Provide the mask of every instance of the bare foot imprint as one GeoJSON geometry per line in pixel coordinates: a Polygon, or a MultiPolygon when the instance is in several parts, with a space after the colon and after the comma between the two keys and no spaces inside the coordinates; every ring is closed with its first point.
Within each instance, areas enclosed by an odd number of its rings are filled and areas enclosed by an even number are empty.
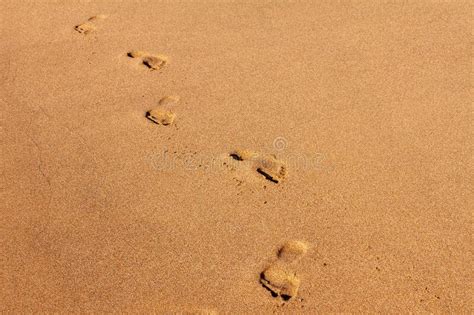
{"type": "Polygon", "coordinates": [[[161,125],[165,125],[165,126],[173,124],[176,115],[172,112],[164,109],[158,108],[151,110],[147,112],[146,117],[150,120],[157,124],[161,125]]]}
{"type": "Polygon", "coordinates": [[[92,32],[96,30],[96,24],[102,20],[106,19],[108,17],[105,15],[100,15],[91,17],[85,22],[81,24],[75,26],[74,29],[78,32],[82,34],[87,35],[92,32]]]}
{"type": "Polygon", "coordinates": [[[179,97],[175,96],[166,96],[161,99],[158,103],[158,107],[157,107],[146,112],[146,117],[153,122],[160,125],[168,126],[173,124],[177,115],[168,108],[174,106],[179,102],[179,97]]]}
{"type": "Polygon", "coordinates": [[[267,268],[261,273],[260,277],[260,281],[263,286],[270,291],[273,297],[277,297],[280,296],[283,300],[287,301],[296,296],[300,285],[300,279],[295,275],[297,274],[293,272],[286,266],[281,264],[275,263],[267,268]]]}
{"type": "Polygon", "coordinates": [[[268,180],[275,183],[279,183],[284,180],[287,176],[287,169],[286,164],[282,161],[276,158],[276,156],[268,154],[261,154],[248,150],[236,150],[230,153],[230,155],[234,160],[241,161],[246,161],[251,162],[252,166],[256,172],[264,176],[268,180]]]}
{"type": "Polygon", "coordinates": [[[166,56],[160,55],[155,55],[142,51],[131,51],[127,53],[128,58],[139,59],[142,64],[151,70],[158,70],[165,66],[168,62],[168,58],[166,56]]]}
{"type": "Polygon", "coordinates": [[[300,280],[297,276],[294,270],[294,264],[300,260],[306,253],[308,249],[308,245],[306,243],[299,241],[289,241],[278,251],[278,259],[265,269],[260,275],[260,282],[266,289],[270,291],[273,297],[281,297],[285,302],[293,298],[297,295],[300,285],[300,280]]]}
{"type": "Polygon", "coordinates": [[[286,263],[294,263],[300,260],[307,253],[308,249],[308,245],[305,243],[300,241],[293,240],[289,241],[285,244],[285,245],[281,247],[278,253],[278,259],[286,263]]]}

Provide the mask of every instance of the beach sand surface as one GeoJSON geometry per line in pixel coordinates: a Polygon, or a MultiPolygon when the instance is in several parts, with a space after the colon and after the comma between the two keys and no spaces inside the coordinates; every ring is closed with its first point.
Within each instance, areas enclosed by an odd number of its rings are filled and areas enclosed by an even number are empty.
{"type": "Polygon", "coordinates": [[[470,1],[27,1],[2,0],[0,5],[2,49],[0,54],[1,114],[0,312],[42,312],[140,312],[210,314],[217,313],[326,313],[331,312],[434,313],[472,313],[472,102],[471,87],[472,55],[472,10],[470,1]],[[272,294],[272,290],[293,295],[288,301],[272,294]]]}

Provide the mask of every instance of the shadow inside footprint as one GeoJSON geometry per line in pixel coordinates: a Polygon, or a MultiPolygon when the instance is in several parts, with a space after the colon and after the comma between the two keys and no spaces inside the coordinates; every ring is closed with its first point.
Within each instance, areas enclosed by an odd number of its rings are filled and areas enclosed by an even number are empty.
{"type": "Polygon", "coordinates": [[[274,183],[279,183],[279,180],[275,178],[271,175],[267,173],[262,169],[261,168],[257,168],[257,172],[264,176],[266,179],[274,183]]]}
{"type": "Polygon", "coordinates": [[[165,64],[166,66],[166,60],[162,58],[154,56],[146,56],[148,57],[144,57],[142,61],[144,65],[153,70],[158,70],[164,66],[165,64]]]}
{"type": "Polygon", "coordinates": [[[278,253],[278,258],[282,261],[286,262],[287,263],[293,263],[298,261],[303,257],[305,256],[308,250],[308,246],[307,243],[300,241],[295,240],[291,240],[286,243],[280,249],[278,253]]]}
{"type": "Polygon", "coordinates": [[[271,288],[267,286],[265,280],[264,282],[265,277],[264,272],[261,272],[260,277],[260,282],[263,288],[264,288],[270,292],[271,296],[275,298],[278,297],[278,293],[274,292],[271,288]]]}
{"type": "Polygon", "coordinates": [[[282,161],[278,159],[273,155],[269,154],[261,154],[253,151],[247,150],[235,150],[228,155],[232,158],[237,161],[246,161],[251,163],[253,169],[259,174],[264,176],[268,180],[274,183],[279,183],[285,179],[287,175],[287,169],[286,164],[282,161]]]}
{"type": "Polygon", "coordinates": [[[280,160],[278,160],[275,156],[271,155],[267,155],[260,158],[256,162],[257,166],[256,168],[257,172],[264,176],[268,180],[275,183],[278,183],[285,179],[287,175],[287,168],[284,162],[280,160]]]}
{"type": "Polygon", "coordinates": [[[176,117],[175,113],[169,109],[177,105],[180,100],[179,96],[166,96],[162,98],[158,101],[158,106],[146,112],[145,117],[157,124],[167,126],[173,124],[176,117]]]}
{"type": "Polygon", "coordinates": [[[76,26],[75,25],[75,30],[80,33],[86,35],[95,30],[96,29],[95,26],[90,23],[87,22],[76,26]]]}
{"type": "Polygon", "coordinates": [[[153,109],[148,111],[145,116],[150,120],[156,124],[167,126],[173,124],[174,121],[176,116],[174,113],[168,110],[160,108],[156,108],[158,109],[153,109]]]}
{"type": "Polygon", "coordinates": [[[126,54],[130,58],[138,58],[140,59],[142,64],[148,68],[152,70],[158,70],[165,66],[167,63],[167,58],[164,56],[153,55],[143,51],[131,51],[126,54]]]}
{"type": "Polygon", "coordinates": [[[78,32],[82,34],[87,35],[92,32],[96,30],[96,22],[98,22],[107,18],[107,16],[102,14],[100,15],[90,17],[87,21],[81,24],[75,26],[74,29],[78,32]]]}
{"type": "Polygon", "coordinates": [[[239,155],[235,153],[232,153],[228,155],[235,160],[239,161],[243,161],[243,159],[239,155]]]}

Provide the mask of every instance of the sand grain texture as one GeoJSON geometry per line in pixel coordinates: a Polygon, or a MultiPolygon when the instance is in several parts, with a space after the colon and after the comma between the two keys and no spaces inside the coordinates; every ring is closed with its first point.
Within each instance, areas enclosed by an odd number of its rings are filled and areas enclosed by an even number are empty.
{"type": "Polygon", "coordinates": [[[251,1],[23,1],[3,0],[0,5],[2,44],[0,57],[1,119],[0,313],[154,312],[159,313],[317,313],[340,312],[399,313],[472,313],[472,96],[470,92],[472,64],[472,13],[469,1],[251,1]],[[147,111],[160,107],[177,115],[172,125],[158,126],[145,117],[147,111]],[[266,273],[273,290],[293,296],[287,300],[274,296],[261,285],[261,273],[277,261],[286,267],[266,273]],[[237,148],[249,148],[240,161],[228,155],[237,148]],[[253,152],[272,160],[257,167],[253,152]],[[304,240],[307,250],[295,243],[284,251],[281,247],[293,240],[304,240]],[[278,182],[271,181],[259,169],[278,182]]]}

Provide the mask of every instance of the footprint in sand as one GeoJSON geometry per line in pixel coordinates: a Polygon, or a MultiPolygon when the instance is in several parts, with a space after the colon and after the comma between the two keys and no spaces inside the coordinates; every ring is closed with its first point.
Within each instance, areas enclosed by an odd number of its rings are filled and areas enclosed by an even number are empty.
{"type": "Polygon", "coordinates": [[[174,106],[178,103],[180,99],[176,96],[166,96],[161,99],[158,103],[157,107],[146,112],[146,118],[157,124],[167,126],[173,124],[176,117],[176,114],[169,109],[169,108],[174,106]]]}
{"type": "Polygon", "coordinates": [[[105,15],[98,15],[91,17],[85,22],[74,27],[75,30],[80,33],[86,35],[96,30],[96,26],[97,22],[99,22],[107,18],[107,16],[105,15]]]}
{"type": "Polygon", "coordinates": [[[267,154],[262,154],[248,150],[236,150],[230,153],[230,155],[234,160],[245,162],[250,164],[253,169],[259,174],[263,176],[268,180],[275,183],[279,183],[283,181],[287,176],[287,168],[285,163],[281,160],[277,159],[275,155],[267,154]]]}
{"type": "Polygon", "coordinates": [[[300,280],[297,276],[295,270],[295,264],[308,252],[308,245],[304,242],[292,240],[288,242],[282,247],[280,249],[278,253],[278,258],[260,274],[260,282],[264,287],[270,291],[273,297],[281,297],[285,302],[293,298],[297,295],[300,285],[300,280]]]}
{"type": "Polygon", "coordinates": [[[128,58],[137,59],[140,61],[141,65],[142,64],[151,70],[158,70],[165,66],[167,64],[168,60],[169,59],[165,56],[161,55],[155,55],[142,51],[131,51],[127,53],[128,58]]]}

